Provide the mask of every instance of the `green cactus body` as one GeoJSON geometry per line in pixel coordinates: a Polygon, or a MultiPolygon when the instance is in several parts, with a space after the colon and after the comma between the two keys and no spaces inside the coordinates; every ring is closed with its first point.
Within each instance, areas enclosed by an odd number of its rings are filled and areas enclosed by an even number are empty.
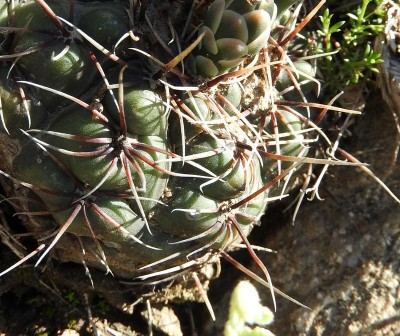
{"type": "MultiPolygon", "coordinates": [[[[270,151],[275,153],[278,152],[291,156],[297,156],[301,151],[301,149],[307,147],[303,142],[305,138],[302,133],[303,127],[302,121],[296,116],[286,111],[282,110],[275,113],[276,125],[271,122],[268,126],[266,131],[268,132],[270,140],[274,143],[270,145],[270,151]],[[279,138],[275,138],[276,131],[275,126],[278,130],[279,138]]],[[[263,168],[266,171],[270,170],[272,164],[272,172],[278,163],[270,160],[265,160],[263,168]]],[[[281,168],[285,169],[294,164],[292,162],[281,162],[281,168]]],[[[268,179],[268,173],[264,174],[268,179]]]]}
{"type": "MultiPolygon", "coordinates": [[[[181,84],[197,83],[204,77],[211,79],[236,67],[268,45],[269,34],[275,23],[275,3],[262,0],[253,6],[246,0],[216,0],[211,6],[199,31],[205,35],[200,45],[186,58],[192,72],[188,74],[167,73],[167,69],[159,82],[152,72],[155,63],[131,51],[145,48],[150,42],[145,33],[137,43],[130,35],[143,26],[133,27],[124,1],[107,1],[97,2],[75,1],[74,12],[70,12],[70,1],[60,1],[46,1],[56,16],[33,1],[17,3],[11,12],[3,3],[0,20],[10,27],[5,39],[0,68],[1,115],[0,142],[4,148],[15,140],[18,144],[18,150],[6,158],[10,165],[1,166],[1,174],[34,197],[41,206],[22,204],[28,212],[40,211],[52,219],[56,239],[48,238],[45,255],[54,249],[54,256],[62,261],[85,262],[91,267],[110,270],[117,276],[125,278],[144,277],[167,278],[190,260],[206,262],[211,255],[230,248],[231,243],[244,240],[266,209],[269,196],[279,193],[279,186],[264,186],[293,163],[261,156],[262,152],[292,156],[304,156],[305,123],[298,117],[281,108],[276,112],[275,125],[272,121],[273,105],[252,110],[245,107],[248,90],[241,81],[224,83],[218,87],[203,90],[201,86],[192,92],[174,89],[181,84]]],[[[281,91],[294,84],[273,67],[273,75],[281,91]]],[[[276,99],[282,99],[276,91],[270,90],[276,99]]]]}
{"type": "Polygon", "coordinates": [[[0,133],[7,134],[12,137],[22,140],[25,138],[19,130],[22,129],[27,129],[31,127],[39,127],[45,118],[48,118],[48,113],[39,100],[32,98],[28,98],[24,100],[21,96],[18,85],[11,80],[7,79],[8,68],[5,66],[0,67],[0,81],[1,109],[2,110],[1,114],[0,133]]]}
{"type": "MultiPolygon", "coordinates": [[[[305,95],[311,92],[315,88],[315,84],[312,80],[315,76],[315,72],[311,64],[305,61],[297,61],[293,62],[294,68],[291,72],[293,77],[296,79],[297,83],[301,89],[302,94],[305,95]]],[[[276,85],[277,90],[283,91],[289,87],[294,86],[293,82],[289,75],[288,70],[284,71],[281,71],[277,80],[276,85]]],[[[299,92],[295,89],[287,92],[282,95],[287,99],[296,101],[302,98],[299,92]]]]}
{"type": "Polygon", "coordinates": [[[267,10],[258,8],[267,8],[266,1],[262,1],[257,5],[250,5],[248,1],[244,0],[224,1],[226,0],[216,0],[210,7],[206,15],[203,26],[200,31],[204,36],[196,56],[189,58],[189,65],[193,73],[207,77],[213,77],[226,72],[242,63],[248,55],[256,55],[267,43],[272,24],[271,15],[267,10]]]}
{"type": "MultiPolygon", "coordinates": [[[[133,88],[125,89],[124,96],[125,116],[127,125],[127,129],[131,134],[140,135],[157,135],[165,138],[166,134],[168,116],[161,96],[155,92],[146,88],[140,88],[137,87],[133,88]]],[[[105,104],[108,113],[112,115],[115,121],[118,121],[119,117],[119,113],[117,107],[109,94],[105,104]]]]}

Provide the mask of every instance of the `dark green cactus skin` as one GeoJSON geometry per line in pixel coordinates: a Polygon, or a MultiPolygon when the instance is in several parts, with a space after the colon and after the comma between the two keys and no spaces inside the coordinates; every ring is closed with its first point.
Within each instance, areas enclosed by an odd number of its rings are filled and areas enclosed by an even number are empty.
{"type": "MultiPolygon", "coordinates": [[[[0,21],[10,28],[5,37],[0,70],[0,89],[2,105],[1,140],[3,144],[12,139],[19,142],[19,151],[12,157],[11,166],[2,168],[2,176],[10,177],[39,197],[46,215],[54,220],[54,232],[63,232],[52,250],[59,260],[79,262],[83,260],[91,267],[110,270],[119,277],[132,278],[162,271],[184,264],[188,256],[193,259],[228,248],[231,243],[240,240],[240,231],[248,234],[265,210],[269,195],[276,195],[280,189],[273,187],[263,190],[263,185],[279,173],[279,169],[289,169],[293,163],[284,161],[278,169],[277,161],[257,156],[257,147],[248,149],[248,144],[257,137],[251,127],[274,140],[273,122],[266,122],[263,129],[259,130],[260,120],[271,120],[270,111],[260,111],[249,117],[240,117],[242,101],[241,85],[233,84],[220,91],[223,98],[219,100],[207,92],[166,94],[163,85],[151,83],[148,72],[148,61],[131,54],[128,49],[135,46],[134,42],[125,40],[114,49],[121,36],[131,29],[125,2],[104,1],[100,3],[75,1],[73,16],[68,1],[48,1],[47,3],[61,21],[57,21],[34,1],[17,2],[13,10],[4,3],[1,8],[0,21]],[[77,29],[68,24],[72,17],[77,29]],[[152,268],[139,268],[155,262],[152,268]],[[91,41],[80,32],[90,35],[91,41]]],[[[211,6],[203,27],[205,34],[199,50],[194,52],[193,75],[214,77],[238,65],[249,55],[255,55],[266,45],[272,25],[273,2],[250,6],[246,0],[222,1],[216,0],[211,6]]],[[[286,111],[280,111],[275,118],[279,133],[286,133],[279,150],[286,155],[304,155],[301,131],[305,125],[299,118],[286,111]]],[[[278,79],[279,91],[290,85],[282,74],[278,79]]],[[[265,143],[271,153],[278,153],[277,148],[265,143]]],[[[27,202],[25,209],[32,212],[38,211],[27,202]]]]}

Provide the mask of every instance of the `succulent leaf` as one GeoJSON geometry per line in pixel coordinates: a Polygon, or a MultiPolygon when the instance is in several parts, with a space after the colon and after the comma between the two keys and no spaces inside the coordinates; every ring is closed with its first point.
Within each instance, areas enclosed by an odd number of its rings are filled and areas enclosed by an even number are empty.
{"type": "Polygon", "coordinates": [[[261,10],[254,10],[243,15],[247,26],[249,31],[248,46],[248,50],[249,54],[255,54],[267,45],[268,40],[270,32],[271,22],[270,16],[267,11],[261,10]]]}
{"type": "Polygon", "coordinates": [[[215,40],[226,38],[230,38],[239,40],[246,43],[248,39],[248,32],[247,23],[243,16],[234,11],[230,10],[225,10],[222,16],[219,28],[215,34],[215,40]]]}
{"type": "Polygon", "coordinates": [[[245,0],[224,1],[219,0],[212,3],[205,17],[204,26],[200,31],[206,33],[199,48],[196,60],[192,66],[194,73],[200,75],[207,77],[213,77],[226,72],[242,63],[246,55],[256,55],[267,43],[272,24],[268,11],[271,7],[265,0],[257,6],[251,4],[245,0]],[[212,67],[211,61],[216,66],[212,67]]]}

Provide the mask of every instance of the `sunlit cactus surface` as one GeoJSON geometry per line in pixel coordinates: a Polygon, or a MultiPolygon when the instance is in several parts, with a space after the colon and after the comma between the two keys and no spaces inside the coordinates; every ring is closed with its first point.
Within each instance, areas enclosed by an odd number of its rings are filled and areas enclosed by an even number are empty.
{"type": "Polygon", "coordinates": [[[1,104],[0,143],[2,154],[1,173],[7,199],[15,208],[27,230],[38,242],[38,264],[50,257],[63,261],[82,262],[89,267],[113,273],[117,277],[142,281],[166,279],[195,268],[242,242],[267,273],[246,238],[254,225],[258,225],[269,203],[286,195],[296,182],[299,170],[306,163],[318,163],[313,146],[321,131],[313,121],[317,109],[310,110],[306,94],[316,91],[315,70],[298,48],[293,52],[299,9],[290,2],[221,0],[193,6],[191,1],[174,6],[173,2],[102,1],[39,0],[35,1],[2,1],[0,11],[2,31],[0,76],[1,104]]]}

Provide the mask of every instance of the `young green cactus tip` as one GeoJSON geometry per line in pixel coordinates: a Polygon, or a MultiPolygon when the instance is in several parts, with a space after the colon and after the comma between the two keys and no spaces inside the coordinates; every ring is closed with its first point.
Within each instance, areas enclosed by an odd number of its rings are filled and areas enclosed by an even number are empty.
{"type": "Polygon", "coordinates": [[[267,1],[260,1],[254,5],[250,5],[247,1],[239,0],[230,1],[220,0],[216,0],[210,7],[204,20],[204,24],[200,29],[200,34],[205,34],[195,55],[191,55],[189,61],[191,71],[196,75],[208,77],[213,77],[226,72],[242,63],[248,55],[255,55],[267,44],[274,19],[274,5],[268,6],[267,1]],[[267,11],[272,9],[272,13],[267,11]]]}

